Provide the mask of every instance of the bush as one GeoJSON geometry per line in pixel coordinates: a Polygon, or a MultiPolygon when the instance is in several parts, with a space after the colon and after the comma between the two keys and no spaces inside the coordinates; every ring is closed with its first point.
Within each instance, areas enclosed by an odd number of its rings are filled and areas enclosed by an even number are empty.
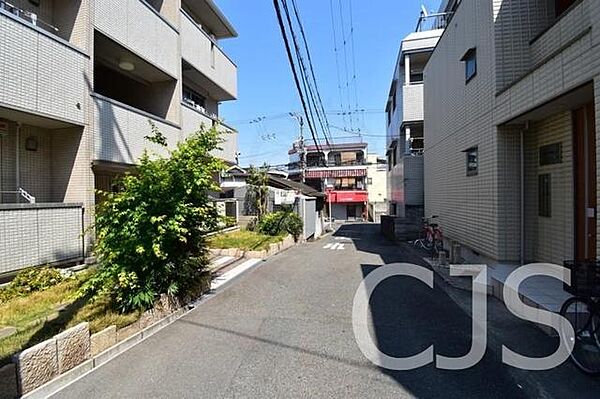
{"type": "MultiPolygon", "coordinates": [[[[98,295],[108,293],[118,309],[125,312],[150,308],[162,293],[185,297],[196,290],[208,261],[204,234],[216,230],[221,219],[209,193],[220,190],[214,178],[226,165],[211,154],[222,141],[215,126],[210,130],[201,129],[171,151],[168,157],[151,157],[145,152],[135,172],[124,176],[120,183],[122,190],[117,193],[105,193],[106,199],[97,209],[95,228],[97,237],[95,252],[99,261],[99,271],[85,286],[80,295],[98,295]]],[[[154,128],[155,136],[148,139],[156,144],[166,145],[164,137],[154,128]]]]}
{"type": "Polygon", "coordinates": [[[24,296],[36,292],[46,290],[64,281],[66,279],[57,268],[44,267],[42,268],[29,268],[18,273],[8,286],[0,291],[0,302],[6,302],[15,297],[24,296]]]}
{"type": "Polygon", "coordinates": [[[300,217],[295,212],[281,211],[265,215],[258,223],[258,231],[264,234],[272,236],[280,235],[284,233],[291,234],[296,239],[302,234],[303,228],[303,223],[300,217]]]}

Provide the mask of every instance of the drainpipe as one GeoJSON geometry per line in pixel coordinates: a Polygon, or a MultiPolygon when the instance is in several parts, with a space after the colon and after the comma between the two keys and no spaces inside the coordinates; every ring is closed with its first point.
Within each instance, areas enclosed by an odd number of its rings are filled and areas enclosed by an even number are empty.
{"type": "MultiPolygon", "coordinates": [[[[16,135],[16,167],[15,171],[16,185],[16,191],[17,191],[21,188],[20,173],[20,137],[21,129],[22,125],[21,122],[17,122],[16,135]]],[[[21,201],[20,200],[20,194],[17,194],[17,202],[21,201]]]]}
{"type": "Polygon", "coordinates": [[[524,135],[525,131],[528,127],[528,122],[523,130],[521,128],[520,135],[520,242],[520,264],[523,265],[525,264],[525,165],[524,142],[524,135]]]}

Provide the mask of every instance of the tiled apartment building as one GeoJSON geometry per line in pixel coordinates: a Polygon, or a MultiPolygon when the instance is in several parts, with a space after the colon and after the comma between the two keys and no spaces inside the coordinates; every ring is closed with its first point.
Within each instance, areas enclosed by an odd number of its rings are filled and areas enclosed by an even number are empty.
{"type": "Polygon", "coordinates": [[[426,213],[439,215],[446,237],[470,249],[469,253],[497,261],[520,262],[550,262],[559,264],[568,259],[596,259],[598,250],[597,181],[600,98],[600,2],[593,0],[451,0],[443,2],[442,11],[454,13],[425,70],[425,189],[426,213]]]}
{"type": "Polygon", "coordinates": [[[417,29],[402,40],[386,105],[387,133],[388,183],[389,215],[401,218],[411,216],[418,221],[422,217],[424,203],[423,170],[423,130],[424,110],[423,95],[424,91],[423,72],[445,26],[447,15],[443,14],[427,15],[422,14],[417,25],[417,29]]]}
{"type": "MultiPolygon", "coordinates": [[[[219,40],[237,36],[234,29],[212,0],[88,0],[64,1],[0,0],[0,274],[28,266],[81,257],[89,253],[91,234],[82,239],[82,230],[92,223],[97,189],[111,190],[114,178],[135,164],[145,148],[157,151],[143,138],[151,133],[150,121],[158,127],[172,146],[201,125],[210,126],[218,122],[218,102],[236,99],[237,93],[237,67],[219,47],[219,40]]],[[[237,132],[223,125],[230,133],[218,156],[233,163],[237,152],[237,132]]]]}

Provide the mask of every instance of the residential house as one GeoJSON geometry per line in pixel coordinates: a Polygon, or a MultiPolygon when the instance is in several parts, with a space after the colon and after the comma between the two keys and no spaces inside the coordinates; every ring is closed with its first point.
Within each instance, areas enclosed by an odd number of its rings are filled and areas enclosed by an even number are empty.
{"type": "Polygon", "coordinates": [[[382,215],[386,215],[388,213],[387,190],[387,162],[385,158],[380,157],[376,154],[367,154],[367,181],[368,203],[368,220],[379,224],[382,215]]]}
{"type": "Polygon", "coordinates": [[[314,145],[306,146],[296,142],[288,152],[290,157],[289,172],[290,179],[303,182],[319,191],[327,193],[327,210],[331,210],[331,216],[336,220],[351,221],[366,220],[369,201],[367,187],[367,143],[343,143],[318,146],[314,145]]]}
{"type": "MultiPolygon", "coordinates": [[[[93,222],[96,189],[112,190],[115,177],[130,169],[137,161],[145,149],[165,153],[162,149],[149,143],[144,137],[152,133],[150,121],[164,134],[171,147],[204,124],[208,128],[219,121],[218,102],[236,99],[237,93],[237,67],[219,47],[219,40],[237,36],[234,28],[211,0],[98,0],[56,1],[0,0],[0,168],[0,274],[35,265],[81,259],[88,255],[93,238],[92,233],[82,234],[93,222]]],[[[237,134],[234,129],[219,124],[223,130],[231,131],[218,155],[233,164],[237,151],[237,134]]]]}
{"type": "Polygon", "coordinates": [[[483,259],[498,263],[550,262],[561,265],[564,260],[596,259],[598,254],[598,186],[597,182],[600,104],[600,2],[593,0],[450,0],[443,3],[441,12],[455,12],[425,69],[425,206],[427,214],[436,214],[447,238],[462,244],[465,257],[483,259]]]}

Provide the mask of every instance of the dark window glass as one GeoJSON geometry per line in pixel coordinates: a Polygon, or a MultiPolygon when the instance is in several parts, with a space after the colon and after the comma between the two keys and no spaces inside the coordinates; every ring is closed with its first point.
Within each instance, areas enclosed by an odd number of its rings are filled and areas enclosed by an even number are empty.
{"type": "Polygon", "coordinates": [[[479,148],[475,147],[466,151],[466,158],[467,176],[476,176],[478,173],[478,149],[479,148]]]}
{"type": "Polygon", "coordinates": [[[477,73],[477,53],[475,48],[471,49],[463,56],[462,61],[465,62],[465,78],[468,83],[477,73]]]}
{"type": "Polygon", "coordinates": [[[184,85],[183,90],[183,101],[187,104],[195,108],[202,107],[200,108],[205,108],[206,104],[206,98],[195,91],[184,85]]]}
{"type": "Polygon", "coordinates": [[[538,215],[542,217],[551,217],[551,174],[541,174],[538,178],[538,215]]]}
{"type": "Polygon", "coordinates": [[[554,143],[552,144],[540,147],[539,152],[539,165],[544,166],[562,163],[562,143],[554,143]]]}

